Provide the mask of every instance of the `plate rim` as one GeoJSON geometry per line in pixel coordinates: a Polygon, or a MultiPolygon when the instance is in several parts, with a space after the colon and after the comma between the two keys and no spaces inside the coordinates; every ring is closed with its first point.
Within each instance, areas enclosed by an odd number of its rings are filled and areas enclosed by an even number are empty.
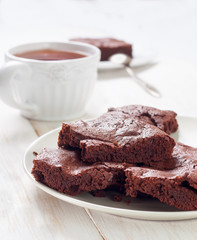
{"type": "MultiPolygon", "coordinates": [[[[29,171],[27,167],[28,158],[27,156],[34,145],[41,141],[42,139],[59,131],[60,131],[61,127],[52,130],[44,134],[39,137],[29,145],[25,152],[22,163],[23,167],[24,170],[29,179],[40,189],[56,198],[77,206],[89,209],[103,212],[124,217],[143,220],[153,220],[151,221],[157,220],[161,221],[180,220],[192,219],[197,218],[197,210],[189,211],[184,211],[180,210],[174,211],[151,211],[139,210],[127,209],[115,207],[105,206],[101,204],[91,203],[84,200],[76,199],[72,196],[62,193],[59,192],[41,183],[36,181],[33,177],[33,175],[29,171]]],[[[188,116],[179,116],[178,115],[177,120],[186,119],[184,118],[191,119],[197,121],[197,118],[188,116]]]]}

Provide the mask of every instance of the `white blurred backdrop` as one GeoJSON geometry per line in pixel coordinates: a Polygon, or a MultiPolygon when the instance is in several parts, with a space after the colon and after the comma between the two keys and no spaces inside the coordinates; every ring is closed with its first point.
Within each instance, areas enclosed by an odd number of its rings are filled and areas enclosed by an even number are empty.
{"type": "MultiPolygon", "coordinates": [[[[197,0],[27,0],[2,0],[0,4],[0,53],[12,45],[29,41],[52,40],[59,40],[64,41],[71,37],[84,36],[95,37],[112,36],[130,41],[134,44],[134,50],[139,51],[150,50],[156,52],[160,58],[168,56],[174,56],[195,61],[197,61],[197,0]]],[[[2,62],[2,53],[0,58],[2,62]]]]}

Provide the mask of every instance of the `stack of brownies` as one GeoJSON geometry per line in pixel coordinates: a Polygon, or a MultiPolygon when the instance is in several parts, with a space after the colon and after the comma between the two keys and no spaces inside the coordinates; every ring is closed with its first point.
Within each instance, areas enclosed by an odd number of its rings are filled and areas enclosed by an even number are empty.
{"type": "Polygon", "coordinates": [[[163,111],[155,108],[137,105],[131,105],[118,108],[110,108],[107,113],[92,121],[77,121],[73,123],[63,123],[58,140],[59,149],[45,149],[39,154],[33,162],[33,166],[32,173],[36,180],[60,192],[71,195],[75,195],[85,192],[89,192],[108,189],[112,188],[125,193],[127,196],[136,197],[141,194],[154,197],[160,200],[160,201],[184,210],[193,210],[197,209],[197,149],[179,143],[175,143],[174,139],[169,136],[170,133],[175,132],[178,128],[176,117],[176,113],[169,111],[163,111]]]}

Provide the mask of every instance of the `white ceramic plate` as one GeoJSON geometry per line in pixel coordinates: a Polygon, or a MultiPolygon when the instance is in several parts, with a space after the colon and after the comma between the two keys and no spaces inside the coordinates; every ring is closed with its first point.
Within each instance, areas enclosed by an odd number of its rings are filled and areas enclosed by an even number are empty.
{"type": "MultiPolygon", "coordinates": [[[[131,218],[150,220],[177,220],[197,218],[197,211],[181,211],[174,208],[161,203],[157,200],[151,199],[141,199],[129,198],[130,202],[129,204],[125,202],[129,199],[125,198],[122,202],[114,202],[112,199],[112,195],[115,193],[109,193],[106,198],[102,198],[94,197],[88,193],[82,194],[78,196],[74,197],[64,194],[58,192],[34,180],[33,176],[31,174],[31,170],[33,166],[32,162],[35,157],[32,152],[40,152],[44,147],[51,148],[57,148],[57,141],[58,133],[60,129],[56,129],[42,136],[32,143],[28,148],[25,153],[23,164],[26,172],[28,176],[36,186],[48,193],[60,199],[75,205],[90,209],[96,210],[108,213],[131,218]]],[[[197,148],[197,119],[193,118],[185,117],[178,117],[179,129],[177,133],[172,135],[176,141],[179,141],[197,148]]]]}
{"type": "MultiPolygon", "coordinates": [[[[135,54],[134,55],[131,63],[131,67],[134,68],[143,67],[147,65],[152,65],[157,63],[158,62],[157,55],[155,52],[151,51],[145,51],[141,53],[140,52],[135,54]]],[[[112,63],[108,61],[101,61],[99,64],[99,71],[107,70],[111,70],[119,68],[122,68],[122,66],[117,64],[112,63]]]]}

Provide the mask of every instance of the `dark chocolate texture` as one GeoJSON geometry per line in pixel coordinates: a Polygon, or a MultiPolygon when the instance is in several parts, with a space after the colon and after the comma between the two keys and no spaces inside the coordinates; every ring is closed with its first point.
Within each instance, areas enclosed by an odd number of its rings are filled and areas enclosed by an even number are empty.
{"type": "Polygon", "coordinates": [[[176,118],[177,114],[175,112],[167,110],[162,110],[155,108],[147,106],[137,105],[127,105],[129,106],[125,106],[117,108],[111,108],[108,110],[109,112],[116,111],[124,113],[143,121],[144,121],[155,126],[159,128],[163,131],[169,134],[173,133],[174,132],[178,129],[178,124],[176,118]]]}
{"type": "Polygon", "coordinates": [[[87,192],[92,191],[105,189],[111,187],[115,187],[119,189],[117,190],[122,190],[125,181],[124,174],[124,164],[110,163],[97,163],[92,165],[84,163],[80,161],[79,151],[74,151],[62,149],[50,150],[44,149],[36,158],[33,162],[34,166],[33,165],[32,173],[36,180],[60,192],[65,193],[71,195],[76,195],[83,192],[87,192]]]}
{"type": "Polygon", "coordinates": [[[134,118],[127,114],[121,112],[114,111],[104,114],[100,117],[92,121],[85,122],[83,121],[77,121],[73,123],[63,123],[59,136],[58,143],[59,147],[67,148],[69,147],[81,149],[81,157],[82,161],[91,163],[96,162],[122,162],[143,164],[147,166],[151,166],[159,169],[168,168],[172,168],[174,163],[171,157],[172,151],[175,144],[174,140],[167,134],[156,127],[134,118]]]}
{"type": "Polygon", "coordinates": [[[146,168],[132,167],[128,168],[125,172],[126,176],[126,192],[128,196],[135,197],[140,193],[144,193],[158,199],[162,202],[166,203],[177,208],[184,210],[197,210],[197,148],[193,148],[177,142],[172,155],[176,163],[175,169],[171,170],[158,170],[146,168]]]}
{"type": "Polygon", "coordinates": [[[136,197],[141,195],[146,196],[151,196],[158,199],[162,202],[183,210],[197,210],[197,148],[193,148],[177,142],[172,155],[176,164],[174,170],[159,170],[142,167],[138,167],[120,163],[99,163],[89,164],[80,162],[79,151],[74,151],[61,149],[51,150],[44,149],[36,158],[33,162],[34,164],[32,171],[35,179],[60,192],[72,195],[76,195],[82,192],[89,192],[94,191],[95,195],[104,196],[104,192],[99,191],[115,187],[120,191],[126,189],[126,194],[132,197],[136,197]]]}

